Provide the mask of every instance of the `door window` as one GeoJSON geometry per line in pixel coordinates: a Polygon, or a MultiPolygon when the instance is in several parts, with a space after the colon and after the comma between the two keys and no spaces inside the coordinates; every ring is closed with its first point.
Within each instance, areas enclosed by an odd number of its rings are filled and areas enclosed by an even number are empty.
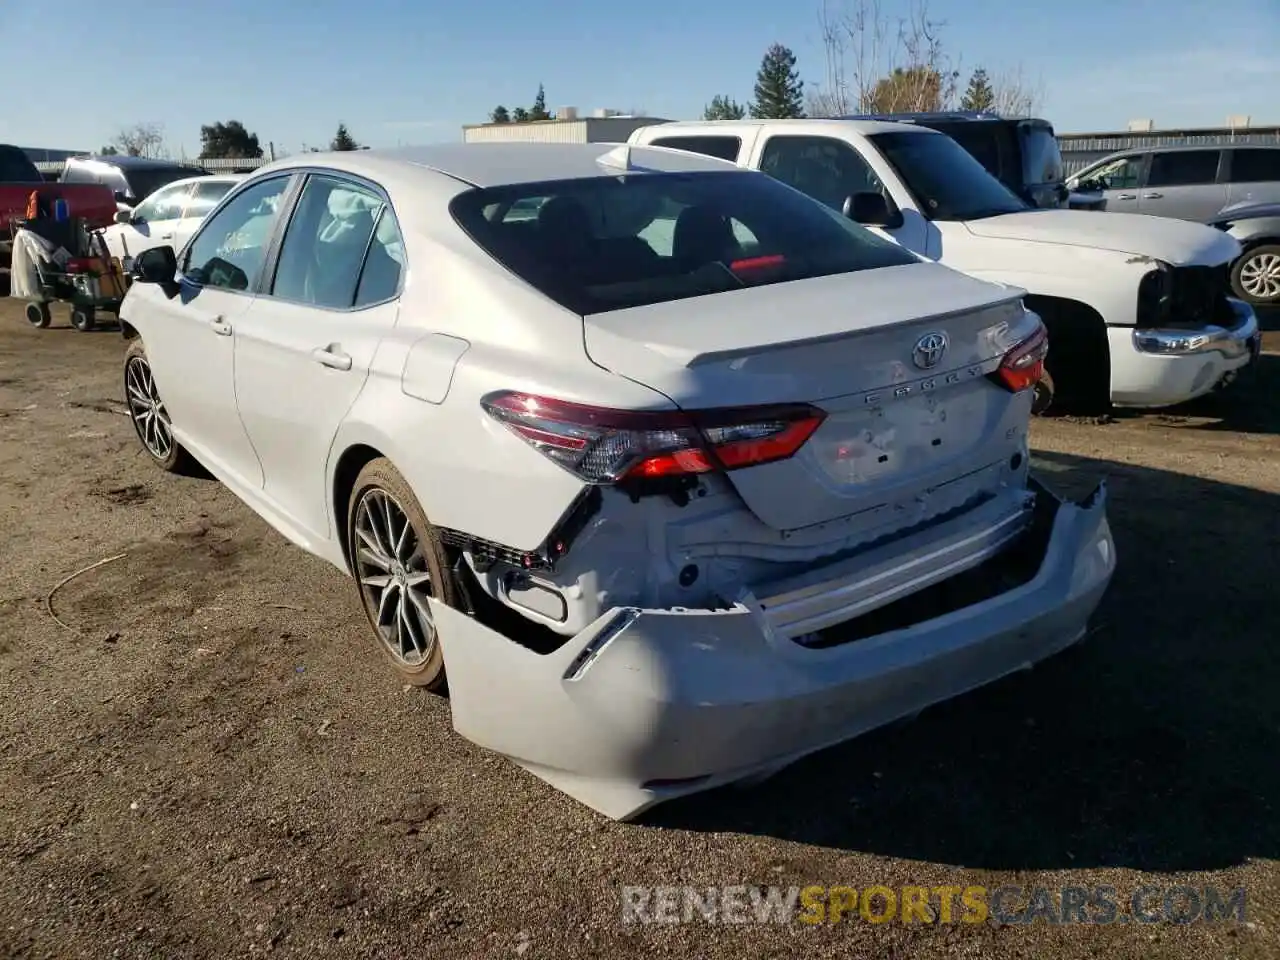
{"type": "Polygon", "coordinates": [[[1280,149],[1270,148],[1237,148],[1232,153],[1230,182],[1237,183],[1280,182],[1280,149]]]}
{"type": "Polygon", "coordinates": [[[741,139],[737,137],[718,136],[692,136],[659,138],[652,141],[652,146],[684,150],[730,161],[736,161],[741,147],[741,139]]]}
{"type": "Polygon", "coordinates": [[[389,207],[384,207],[378,221],[361,273],[354,304],[356,308],[376,304],[390,299],[398,293],[406,262],[403,241],[395,216],[389,207]]]}
{"type": "Polygon", "coordinates": [[[235,290],[247,290],[255,281],[262,268],[280,204],[290,181],[287,175],[259,181],[243,190],[206,222],[187,249],[182,270],[187,279],[206,286],[235,290]]]}
{"type": "Polygon", "coordinates": [[[202,218],[210,212],[230,189],[233,184],[226,181],[199,181],[195,183],[183,214],[183,218],[202,218]]]}
{"type": "Polygon", "coordinates": [[[1107,163],[1081,178],[1082,182],[1096,182],[1101,184],[1103,188],[1112,190],[1135,189],[1139,183],[1143,160],[1135,155],[1116,159],[1107,163]]]}
{"type": "Polygon", "coordinates": [[[1213,184],[1216,180],[1219,158],[1219,150],[1192,150],[1188,151],[1172,151],[1153,154],[1147,182],[1147,187],[1169,187],[1213,184]]]}
{"type": "Polygon", "coordinates": [[[848,144],[828,137],[806,136],[774,136],[767,141],[761,157],[761,170],[837,211],[842,210],[845,200],[853,194],[861,192],[883,192],[882,184],[866,161],[848,144]]]}
{"type": "Polygon", "coordinates": [[[134,221],[151,223],[181,218],[184,201],[191,184],[183,184],[170,186],[157,191],[135,208],[134,221]]]}
{"type": "MultiPolygon", "coordinates": [[[[285,234],[272,287],[273,296],[329,309],[348,309],[355,305],[367,253],[386,203],[373,191],[333,177],[316,175],[309,177],[285,234]]],[[[391,245],[399,246],[399,231],[392,218],[375,253],[366,296],[385,292],[387,280],[393,277],[398,286],[400,266],[386,249],[391,245]]]]}

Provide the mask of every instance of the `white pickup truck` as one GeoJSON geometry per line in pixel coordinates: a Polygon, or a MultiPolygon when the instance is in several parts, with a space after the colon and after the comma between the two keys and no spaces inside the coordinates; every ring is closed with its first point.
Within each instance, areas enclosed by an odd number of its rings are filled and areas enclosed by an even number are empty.
{"type": "Polygon", "coordinates": [[[1181,403],[1227,384],[1258,355],[1261,339],[1253,309],[1230,295],[1228,265],[1241,253],[1237,240],[1211,227],[1163,218],[1028,207],[951,138],[919,125],[857,120],[763,120],[660,123],[634,131],[629,143],[699,152],[763,171],[922,255],[974,276],[1025,289],[1027,306],[1041,315],[1050,331],[1049,385],[1062,405],[1082,412],[1103,410],[1108,405],[1153,408],[1181,403]]]}

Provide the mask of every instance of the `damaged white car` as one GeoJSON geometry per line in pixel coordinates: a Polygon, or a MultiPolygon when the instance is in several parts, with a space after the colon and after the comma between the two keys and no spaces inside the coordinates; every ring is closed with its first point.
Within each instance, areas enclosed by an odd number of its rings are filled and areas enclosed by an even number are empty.
{"type": "Polygon", "coordinates": [[[1046,331],[1015,288],[985,282],[923,260],[770,178],[694,154],[622,146],[500,144],[302,156],[268,165],[227,196],[181,253],[162,247],[142,253],[123,311],[125,393],[142,446],[168,470],[192,455],[289,539],[355,577],[377,645],[407,682],[450,691],[455,728],[608,816],[625,819],[670,798],[770,773],[805,755],[1025,667],[1079,640],[1113,573],[1115,557],[1101,486],[1081,504],[1062,502],[1027,477],[1031,389],[1042,372],[1046,331]]]}

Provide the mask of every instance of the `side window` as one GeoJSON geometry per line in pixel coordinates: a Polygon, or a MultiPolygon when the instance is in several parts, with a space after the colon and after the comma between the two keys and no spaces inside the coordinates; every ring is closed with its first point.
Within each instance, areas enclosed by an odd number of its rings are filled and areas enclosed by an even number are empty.
{"type": "MultiPolygon", "coordinates": [[[[366,255],[385,204],[376,194],[352,183],[329,176],[311,175],[308,180],[285,233],[271,291],[274,296],[330,309],[346,309],[355,305],[366,255]]],[[[371,285],[392,272],[380,258],[375,255],[377,277],[370,277],[371,285]]]]}
{"type": "Polygon", "coordinates": [[[722,159],[733,162],[737,160],[741,147],[741,138],[715,135],[708,136],[664,137],[653,140],[650,145],[688,151],[722,159]]]}
{"type": "Polygon", "coordinates": [[[190,184],[185,184],[163,188],[153,194],[135,208],[134,215],[135,221],[151,223],[181,218],[185,198],[190,188],[190,184]]]}
{"type": "Polygon", "coordinates": [[[1116,159],[1096,169],[1092,174],[1087,175],[1082,179],[1092,182],[1099,182],[1108,190],[1135,189],[1139,183],[1142,167],[1142,158],[1138,156],[1130,156],[1116,159]]]}
{"type": "Polygon", "coordinates": [[[388,300],[397,294],[406,262],[403,240],[395,217],[390,207],[384,207],[374,232],[373,240],[368,250],[358,284],[354,306],[362,307],[388,300]]]}
{"type": "Polygon", "coordinates": [[[189,280],[211,287],[246,291],[255,280],[265,261],[268,244],[271,238],[279,206],[290,181],[289,176],[278,176],[253,184],[236,196],[214,216],[206,221],[187,249],[181,271],[189,280]]]}
{"type": "Polygon", "coordinates": [[[1191,150],[1162,152],[1153,154],[1146,187],[1162,187],[1204,185],[1215,183],[1219,160],[1219,150],[1191,150]]]}
{"type": "Polygon", "coordinates": [[[202,218],[207,215],[229,190],[232,184],[224,181],[216,182],[197,182],[194,186],[182,214],[182,218],[202,218]]]}
{"type": "Polygon", "coordinates": [[[773,136],[766,142],[761,159],[761,170],[839,212],[848,196],[860,192],[883,192],[883,185],[863,157],[848,144],[828,137],[808,136],[773,136]]]}
{"type": "Polygon", "coordinates": [[[1280,182],[1280,149],[1272,148],[1238,148],[1232,151],[1231,162],[1231,183],[1280,182]]]}

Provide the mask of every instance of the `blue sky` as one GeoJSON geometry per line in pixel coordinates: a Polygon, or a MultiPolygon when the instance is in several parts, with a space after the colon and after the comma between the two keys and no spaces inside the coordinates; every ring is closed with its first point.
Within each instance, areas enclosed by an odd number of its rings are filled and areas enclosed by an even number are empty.
{"type": "MultiPolygon", "coordinates": [[[[709,0],[646,4],[564,0],[535,4],[504,0],[417,0],[225,0],[199,6],[187,0],[156,0],[127,8],[76,0],[46,6],[30,0],[0,0],[0,36],[5,38],[6,77],[25,79],[6,91],[0,141],[55,148],[96,149],[124,126],[141,121],[161,124],[170,147],[198,154],[200,124],[236,118],[284,151],[326,144],[341,119],[360,142],[378,146],[460,139],[460,124],[481,121],[495,104],[530,104],[541,81],[550,106],[637,108],[671,119],[695,117],[716,92],[747,101],[763,49],[776,40],[794,49],[805,81],[821,84],[825,70],[819,18],[821,0],[709,0]]],[[[941,40],[964,74],[981,63],[994,73],[1018,67],[1044,91],[1040,112],[1064,132],[1123,128],[1129,119],[1150,117],[1161,127],[1221,125],[1228,114],[1252,114],[1254,123],[1280,123],[1280,0],[1085,0],[1012,4],[1003,0],[928,0],[931,19],[942,21],[941,40]]],[[[913,0],[878,0],[886,18],[905,14],[913,0]]]]}

